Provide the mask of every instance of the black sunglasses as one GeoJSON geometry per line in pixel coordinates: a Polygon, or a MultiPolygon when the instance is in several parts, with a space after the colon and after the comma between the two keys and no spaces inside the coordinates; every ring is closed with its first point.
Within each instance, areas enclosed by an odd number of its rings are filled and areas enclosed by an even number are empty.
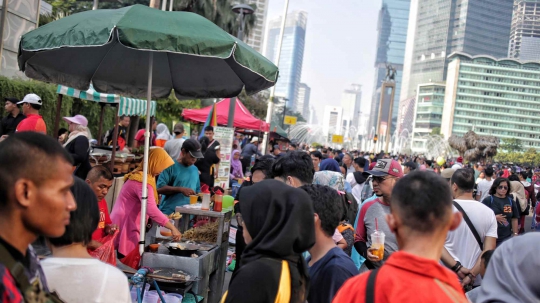
{"type": "Polygon", "coordinates": [[[501,189],[508,190],[508,187],[506,186],[498,186],[498,189],[501,189]]]}
{"type": "Polygon", "coordinates": [[[388,179],[392,179],[394,177],[388,177],[388,176],[386,177],[372,176],[373,181],[375,181],[379,183],[381,183],[388,179]]]}

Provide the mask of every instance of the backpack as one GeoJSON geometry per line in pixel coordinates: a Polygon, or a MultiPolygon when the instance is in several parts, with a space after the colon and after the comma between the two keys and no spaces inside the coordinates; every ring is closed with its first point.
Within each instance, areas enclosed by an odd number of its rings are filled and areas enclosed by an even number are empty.
{"type": "Polygon", "coordinates": [[[349,222],[355,222],[356,216],[358,212],[358,203],[354,197],[351,193],[340,193],[342,200],[343,204],[342,202],[344,212],[341,221],[346,220],[349,222]]]}

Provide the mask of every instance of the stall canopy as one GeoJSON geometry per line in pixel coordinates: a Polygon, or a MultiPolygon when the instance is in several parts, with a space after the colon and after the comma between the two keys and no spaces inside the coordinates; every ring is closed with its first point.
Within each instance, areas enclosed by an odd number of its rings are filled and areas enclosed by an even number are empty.
{"type": "MultiPolygon", "coordinates": [[[[119,103],[119,108],[118,115],[123,116],[142,116],[146,115],[146,100],[130,98],[113,94],[107,94],[96,92],[91,84],[90,88],[86,91],[82,91],[66,86],[58,85],[57,93],[60,94],[91,101],[106,103],[119,103]]],[[[151,101],[151,116],[155,116],[156,108],[156,101],[151,101]]]]}
{"type": "MultiPolygon", "coordinates": [[[[258,119],[252,115],[249,111],[237,97],[233,127],[255,130],[269,131],[269,126],[265,121],[258,119]]],[[[185,120],[202,123],[205,122],[213,106],[209,106],[201,109],[184,109],[182,115],[185,120]]],[[[229,106],[231,99],[227,98],[216,103],[217,121],[218,125],[227,125],[229,106]]]]}

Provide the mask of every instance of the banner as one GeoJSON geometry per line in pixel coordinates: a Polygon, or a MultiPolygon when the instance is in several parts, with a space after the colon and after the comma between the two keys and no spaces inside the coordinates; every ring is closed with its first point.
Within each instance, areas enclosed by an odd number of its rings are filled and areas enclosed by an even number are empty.
{"type": "Polygon", "coordinates": [[[219,164],[218,177],[215,181],[215,185],[227,190],[229,187],[229,182],[231,162],[232,152],[232,148],[234,137],[234,128],[221,127],[217,126],[219,127],[214,127],[214,139],[220,142],[220,152],[221,160],[219,164]]]}

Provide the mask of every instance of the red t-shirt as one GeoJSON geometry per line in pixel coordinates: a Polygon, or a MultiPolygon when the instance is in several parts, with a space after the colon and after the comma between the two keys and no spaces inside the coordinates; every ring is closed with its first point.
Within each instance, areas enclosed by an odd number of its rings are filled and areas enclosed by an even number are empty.
{"type": "Polygon", "coordinates": [[[107,203],[105,199],[102,200],[98,202],[98,206],[100,213],[100,218],[97,229],[93,232],[92,236],[92,240],[98,241],[99,242],[105,235],[105,231],[104,229],[106,225],[108,225],[112,224],[112,220],[110,218],[108,210],[107,203]]]}
{"type": "MultiPolygon", "coordinates": [[[[399,251],[392,254],[384,265],[380,269],[375,281],[375,302],[380,303],[400,302],[407,303],[464,303],[468,302],[464,294],[456,274],[445,268],[434,260],[423,258],[403,251],[399,251]]],[[[333,299],[333,303],[365,303],[365,298],[367,281],[370,272],[348,279],[333,299]]]]}
{"type": "MultiPolygon", "coordinates": [[[[145,137],[144,136],[145,129],[141,129],[136,133],[135,137],[135,141],[139,142],[138,143],[138,146],[144,146],[145,137]]],[[[155,140],[155,136],[152,132],[151,134],[151,137],[150,146],[155,146],[156,144],[155,140]]]]}
{"type": "Polygon", "coordinates": [[[47,130],[46,125],[41,115],[35,114],[28,114],[26,118],[27,119],[22,120],[17,127],[16,132],[32,131],[36,132],[40,132],[46,134],[47,130]]]}

